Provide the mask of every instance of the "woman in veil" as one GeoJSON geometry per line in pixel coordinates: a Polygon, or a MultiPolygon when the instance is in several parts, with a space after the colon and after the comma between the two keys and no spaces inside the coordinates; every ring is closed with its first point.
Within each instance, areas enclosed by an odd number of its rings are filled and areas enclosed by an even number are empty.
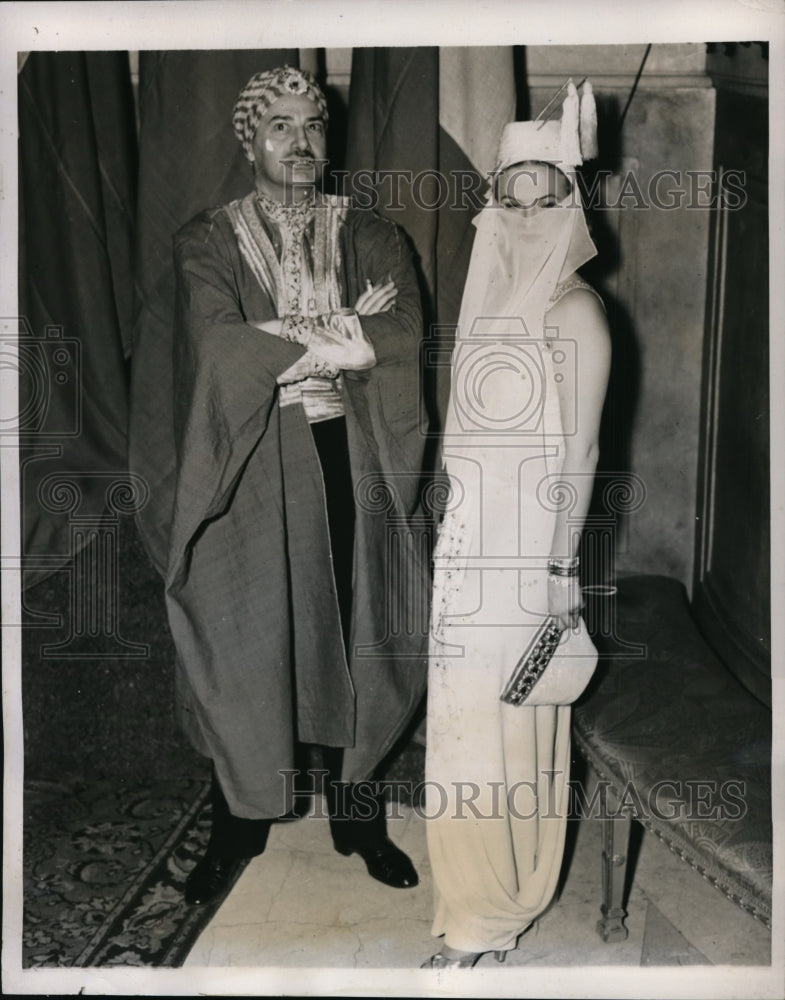
{"type": "MultiPolygon", "coordinates": [[[[602,301],[576,271],[597,253],[588,232],[574,170],[591,151],[591,128],[579,129],[578,95],[570,80],[561,121],[515,122],[503,130],[488,203],[475,221],[476,235],[462,303],[452,362],[452,385],[443,445],[444,467],[450,481],[450,496],[435,551],[426,766],[427,839],[435,886],[434,936],[444,936],[442,947],[423,967],[471,967],[489,950],[500,960],[552,900],[561,866],[565,837],[570,753],[570,704],[505,704],[499,697],[517,662],[548,614],[564,632],[560,654],[576,667],[596,664],[596,653],[580,617],[579,546],[598,456],[598,434],[610,363],[610,340],[602,301]]],[[[591,122],[593,103],[588,86],[580,119],[591,122]]]]}

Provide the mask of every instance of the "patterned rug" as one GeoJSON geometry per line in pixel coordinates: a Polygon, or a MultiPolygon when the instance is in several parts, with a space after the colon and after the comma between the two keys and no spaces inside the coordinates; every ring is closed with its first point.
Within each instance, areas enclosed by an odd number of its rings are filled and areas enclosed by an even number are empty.
{"type": "Polygon", "coordinates": [[[189,778],[146,784],[120,785],[106,781],[65,786],[47,782],[30,782],[25,785],[23,967],[151,966],[172,968],[181,966],[194,942],[216,911],[221,901],[205,907],[189,907],[182,898],[185,879],[206,846],[209,829],[209,783],[189,778]]]}
{"type": "MultiPolygon", "coordinates": [[[[181,966],[197,938],[220,906],[224,896],[209,906],[190,907],[183,901],[184,882],[206,847],[210,829],[209,781],[182,778],[147,782],[97,780],[64,784],[46,781],[25,781],[23,878],[24,882],[23,967],[128,966],[174,968],[181,966]]],[[[398,800],[412,805],[408,789],[422,787],[425,749],[414,740],[386,763],[385,778],[399,781],[398,800]]]]}

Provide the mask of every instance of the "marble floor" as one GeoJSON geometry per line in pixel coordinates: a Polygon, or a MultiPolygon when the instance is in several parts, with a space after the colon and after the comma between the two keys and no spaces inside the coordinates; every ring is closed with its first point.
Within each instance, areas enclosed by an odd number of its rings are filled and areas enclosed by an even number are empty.
{"type": "MultiPolygon", "coordinates": [[[[312,815],[273,828],[266,852],[252,861],[195,945],[186,963],[187,969],[262,970],[386,970],[379,982],[382,993],[396,984],[404,991],[395,995],[427,995],[422,978],[436,973],[419,973],[419,992],[406,993],[405,984],[413,981],[408,973],[439,948],[430,934],[432,882],[425,841],[425,819],[409,807],[396,805],[387,825],[392,838],[413,860],[421,877],[418,888],[398,891],[370,880],[359,857],[344,858],[333,851],[327,819],[312,815]]],[[[628,939],[605,945],[594,929],[599,914],[601,826],[595,819],[572,822],[559,899],[523,937],[502,966],[487,954],[471,974],[473,989],[482,981],[481,969],[503,976],[508,988],[494,989],[494,995],[530,995],[523,990],[538,969],[551,970],[550,984],[558,986],[558,970],[580,971],[588,985],[592,969],[604,972],[607,997],[608,978],[626,969],[649,970],[648,983],[655,973],[684,966],[693,966],[689,973],[679,972],[680,982],[695,982],[704,971],[721,964],[727,973],[723,981],[746,982],[753,966],[770,966],[770,931],[740,910],[672,854],[654,835],[644,832],[628,903],[628,939]]],[[[587,991],[552,995],[594,995],[587,991]]],[[[440,988],[437,995],[451,995],[440,988]]]]}

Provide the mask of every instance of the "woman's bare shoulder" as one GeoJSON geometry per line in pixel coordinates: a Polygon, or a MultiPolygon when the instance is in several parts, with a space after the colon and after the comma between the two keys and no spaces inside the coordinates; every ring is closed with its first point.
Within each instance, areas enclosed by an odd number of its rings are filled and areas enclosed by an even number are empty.
{"type": "Polygon", "coordinates": [[[550,327],[557,327],[560,336],[566,337],[591,346],[601,347],[610,343],[610,337],[607,317],[600,299],[589,287],[576,287],[563,295],[551,308],[546,315],[546,324],[550,327]]]}

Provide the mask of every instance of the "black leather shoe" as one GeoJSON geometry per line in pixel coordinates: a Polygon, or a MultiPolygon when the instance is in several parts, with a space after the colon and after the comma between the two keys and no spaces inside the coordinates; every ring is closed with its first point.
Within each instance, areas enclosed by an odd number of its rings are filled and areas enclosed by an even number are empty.
{"type": "Polygon", "coordinates": [[[386,885],[396,888],[408,888],[417,886],[419,882],[418,876],[410,860],[405,853],[395,846],[388,837],[382,836],[363,844],[343,844],[335,843],[335,849],[345,857],[357,852],[364,861],[370,876],[386,885]]]}
{"type": "Polygon", "coordinates": [[[217,856],[211,856],[207,855],[201,860],[187,877],[184,894],[186,902],[193,905],[202,905],[211,903],[222,895],[232,884],[242,864],[242,860],[217,856]]]}

